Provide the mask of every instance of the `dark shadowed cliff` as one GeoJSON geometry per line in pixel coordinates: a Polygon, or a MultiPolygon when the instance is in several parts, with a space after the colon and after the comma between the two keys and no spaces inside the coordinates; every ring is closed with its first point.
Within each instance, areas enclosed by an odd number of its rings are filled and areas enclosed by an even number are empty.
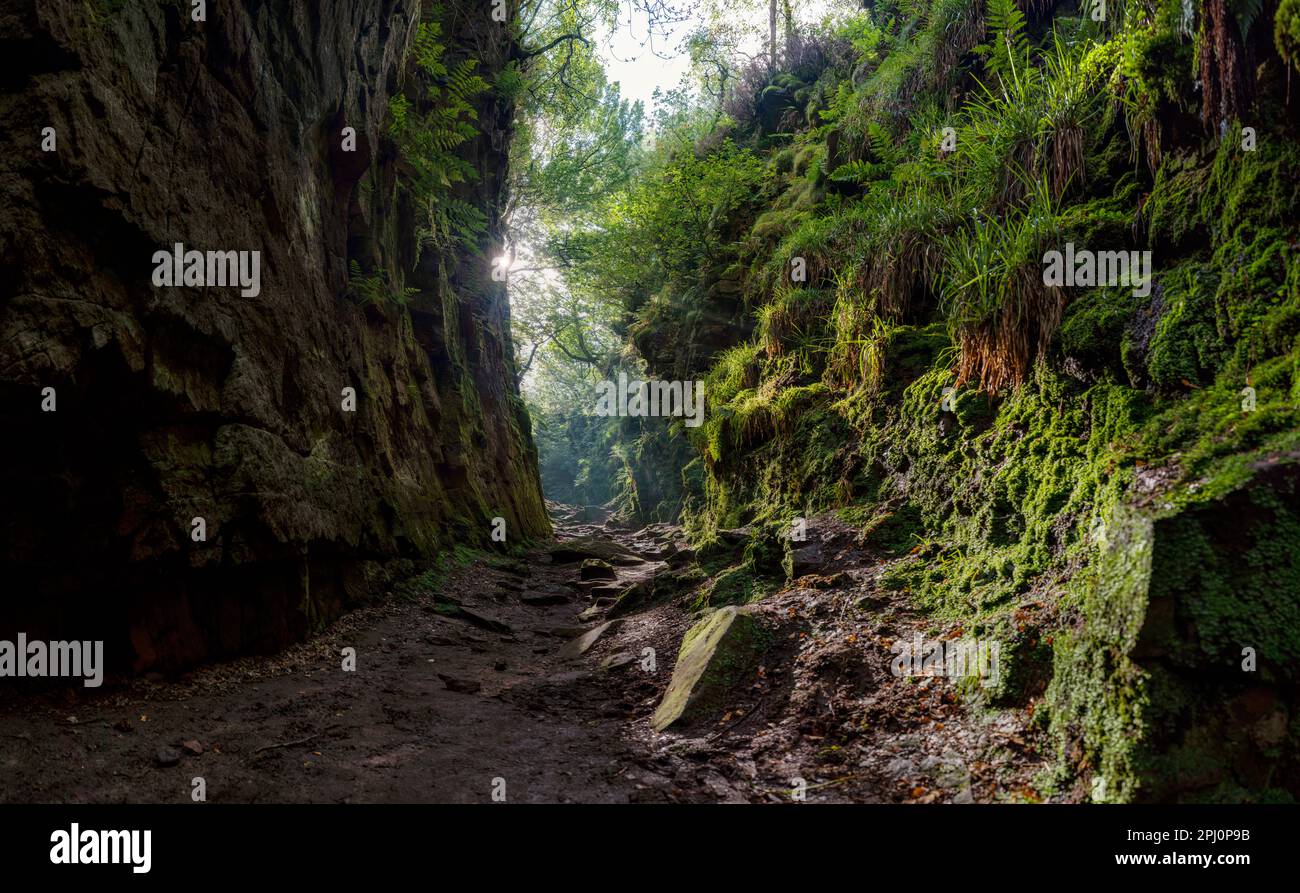
{"type": "MultiPolygon", "coordinates": [[[[389,99],[404,92],[419,101],[425,77],[408,53],[425,10],[417,0],[287,0],[208,3],[206,22],[193,22],[189,2],[4,2],[0,7],[0,50],[6,58],[0,119],[0,411],[0,573],[5,581],[0,634],[107,639],[110,665],[177,666],[224,653],[269,649],[306,634],[352,604],[379,596],[397,574],[458,545],[488,545],[493,517],[504,518],[509,543],[548,531],[528,425],[515,385],[504,284],[491,281],[513,109],[490,88],[475,95],[475,132],[455,149],[473,172],[454,188],[455,198],[484,215],[468,239],[436,239],[423,228],[419,198],[400,186],[402,162],[388,131],[389,99]],[[260,289],[155,286],[153,255],[178,243],[187,250],[260,252],[260,289]],[[380,281],[401,301],[356,300],[380,281]],[[54,129],[56,151],[41,151],[46,127],[54,129]],[[195,518],[203,518],[207,540],[193,539],[195,518]],[[355,128],[355,151],[345,151],[345,128],[355,128]],[[355,390],[355,411],[344,410],[345,388],[355,390]]],[[[508,31],[485,16],[447,15],[442,27],[449,58],[472,52],[487,83],[514,50],[508,31]]]]}

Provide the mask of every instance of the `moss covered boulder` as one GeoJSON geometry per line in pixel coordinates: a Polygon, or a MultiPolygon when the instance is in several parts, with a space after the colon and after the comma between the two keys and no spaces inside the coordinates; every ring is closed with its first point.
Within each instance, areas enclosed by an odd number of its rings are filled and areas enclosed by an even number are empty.
{"type": "Polygon", "coordinates": [[[671,682],[652,718],[654,730],[662,731],[675,724],[688,724],[712,716],[722,708],[728,692],[754,665],[768,638],[759,621],[746,609],[728,606],[712,612],[688,630],[683,640],[671,682]]]}
{"type": "Polygon", "coordinates": [[[1108,526],[1106,545],[1084,603],[1083,627],[1058,639],[1052,720],[1069,763],[1091,778],[1091,798],[1106,801],[1294,800],[1300,793],[1300,715],[1296,695],[1300,661],[1300,463],[1260,463],[1247,482],[1219,497],[1151,510],[1121,509],[1108,526]]]}

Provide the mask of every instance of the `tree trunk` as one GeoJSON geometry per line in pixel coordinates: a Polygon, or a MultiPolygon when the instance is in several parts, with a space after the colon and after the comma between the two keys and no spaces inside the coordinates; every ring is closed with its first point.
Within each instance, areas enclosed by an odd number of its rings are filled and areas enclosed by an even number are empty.
{"type": "Polygon", "coordinates": [[[785,44],[786,64],[789,65],[794,53],[795,26],[793,17],[792,0],[782,0],[785,26],[785,44]]]}
{"type": "Polygon", "coordinates": [[[777,67],[777,0],[769,0],[769,32],[770,38],[769,42],[770,64],[771,71],[775,71],[777,67]]]}

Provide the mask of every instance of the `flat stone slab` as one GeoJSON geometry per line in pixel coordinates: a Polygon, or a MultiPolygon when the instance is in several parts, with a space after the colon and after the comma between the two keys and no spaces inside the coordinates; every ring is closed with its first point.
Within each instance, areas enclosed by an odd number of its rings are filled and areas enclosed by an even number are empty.
{"type": "Polygon", "coordinates": [[[629,665],[637,660],[637,656],[631,652],[618,652],[607,656],[601,661],[600,665],[602,669],[610,670],[620,668],[629,665]]]}
{"type": "Polygon", "coordinates": [[[606,607],[594,604],[587,608],[578,615],[578,620],[582,622],[589,622],[594,620],[604,613],[606,607]]]}
{"type": "Polygon", "coordinates": [[[616,559],[627,559],[636,557],[621,546],[606,538],[591,536],[584,536],[558,543],[549,550],[553,564],[566,564],[594,558],[612,562],[616,559]]]}
{"type": "Polygon", "coordinates": [[[564,604],[571,600],[567,595],[556,593],[529,593],[521,596],[520,600],[523,604],[531,606],[540,607],[564,604]]]}
{"type": "Polygon", "coordinates": [[[481,628],[500,633],[509,633],[513,630],[508,624],[488,614],[462,606],[458,606],[455,616],[461,618],[481,628]]]}
{"type": "Polygon", "coordinates": [[[611,597],[615,599],[623,593],[627,587],[617,583],[608,584],[592,587],[586,591],[588,595],[594,598],[611,597]]]}
{"type": "Polygon", "coordinates": [[[580,656],[590,649],[607,631],[617,627],[620,621],[614,620],[602,624],[588,631],[579,637],[570,641],[561,649],[560,656],[564,660],[574,659],[580,656]]]}
{"type": "Polygon", "coordinates": [[[566,639],[579,637],[589,631],[591,627],[581,626],[556,626],[538,630],[539,633],[553,637],[566,639]]]}
{"type": "Polygon", "coordinates": [[[678,723],[688,724],[715,714],[724,706],[729,689],[749,672],[766,644],[767,637],[757,619],[745,609],[732,605],[716,610],[690,628],[684,637],[670,684],[652,718],[652,726],[658,732],[678,723]]]}

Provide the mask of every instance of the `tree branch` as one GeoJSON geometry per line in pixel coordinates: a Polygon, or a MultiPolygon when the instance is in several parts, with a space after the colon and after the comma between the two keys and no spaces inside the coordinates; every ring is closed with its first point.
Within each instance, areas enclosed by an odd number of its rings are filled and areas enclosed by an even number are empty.
{"type": "Polygon", "coordinates": [[[580,34],[566,34],[558,37],[547,44],[539,48],[520,52],[519,58],[525,61],[545,53],[562,43],[570,41],[575,41],[579,42],[585,46],[590,47],[589,41],[580,34]]]}

